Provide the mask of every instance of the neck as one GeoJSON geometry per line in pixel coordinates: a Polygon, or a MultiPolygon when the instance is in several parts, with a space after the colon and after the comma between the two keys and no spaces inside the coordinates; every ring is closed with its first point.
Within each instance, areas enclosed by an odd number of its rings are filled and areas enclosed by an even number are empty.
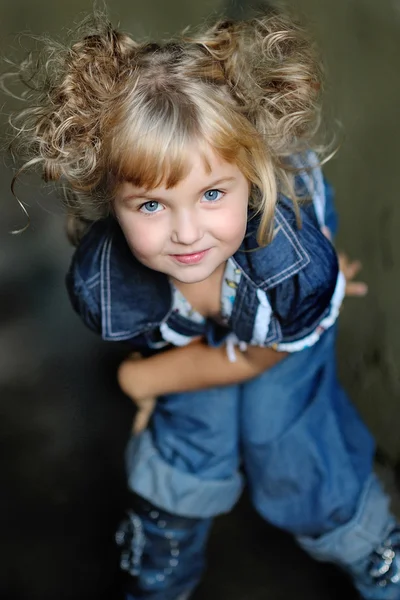
{"type": "Polygon", "coordinates": [[[171,281],[180,292],[185,296],[192,308],[201,314],[205,317],[214,317],[220,314],[221,302],[221,291],[222,283],[226,262],[224,262],[206,279],[200,282],[192,283],[183,283],[172,278],[171,281]]]}

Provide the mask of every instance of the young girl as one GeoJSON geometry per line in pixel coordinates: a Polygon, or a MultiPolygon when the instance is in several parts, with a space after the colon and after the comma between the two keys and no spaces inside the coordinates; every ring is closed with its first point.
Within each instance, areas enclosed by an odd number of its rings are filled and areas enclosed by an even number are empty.
{"type": "MultiPolygon", "coordinates": [[[[61,182],[66,194],[70,236],[79,243],[67,279],[71,302],[86,324],[106,340],[125,341],[144,358],[128,357],[118,372],[121,388],[141,407],[139,431],[154,408],[148,427],[133,436],[127,451],[128,485],[133,494],[127,517],[116,537],[122,552],[121,566],[129,574],[126,597],[130,600],[183,600],[190,596],[203,572],[205,546],[212,518],[231,509],[240,495],[245,477],[255,509],[268,521],[292,533],[304,550],[320,561],[332,561],[346,570],[364,599],[400,599],[400,531],[388,509],[388,501],[372,471],[374,448],[371,437],[337,381],[335,359],[335,325],[346,283],[327,233],[336,231],[331,191],[324,180],[312,144],[318,125],[319,68],[303,30],[284,16],[272,14],[247,22],[221,22],[194,37],[159,44],[138,43],[101,21],[68,49],[51,48],[41,89],[30,91],[31,103],[19,118],[15,152],[25,159],[25,166],[40,164],[45,180],[61,182]]],[[[345,263],[349,280],[357,267],[345,263]]]]}

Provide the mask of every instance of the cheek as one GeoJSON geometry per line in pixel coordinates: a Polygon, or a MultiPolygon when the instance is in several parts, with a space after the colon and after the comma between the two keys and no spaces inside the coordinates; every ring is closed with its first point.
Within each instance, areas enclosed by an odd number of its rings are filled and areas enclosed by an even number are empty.
{"type": "Polygon", "coordinates": [[[158,254],[163,246],[163,237],[158,227],[155,227],[154,224],[147,223],[144,219],[138,218],[133,219],[120,219],[120,225],[131,250],[136,257],[146,259],[158,254]]]}
{"type": "Polygon", "coordinates": [[[230,208],[222,212],[218,221],[218,231],[220,238],[228,242],[231,241],[236,243],[239,238],[241,242],[245,234],[247,223],[247,206],[241,204],[239,205],[230,207],[230,208]]]}

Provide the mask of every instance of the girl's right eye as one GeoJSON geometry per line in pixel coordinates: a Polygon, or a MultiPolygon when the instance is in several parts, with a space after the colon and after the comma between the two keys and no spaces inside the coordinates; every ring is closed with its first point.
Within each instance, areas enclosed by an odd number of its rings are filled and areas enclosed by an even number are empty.
{"type": "Polygon", "coordinates": [[[145,214],[150,214],[158,212],[163,209],[162,205],[158,202],[156,201],[148,201],[140,206],[139,211],[145,214]]]}

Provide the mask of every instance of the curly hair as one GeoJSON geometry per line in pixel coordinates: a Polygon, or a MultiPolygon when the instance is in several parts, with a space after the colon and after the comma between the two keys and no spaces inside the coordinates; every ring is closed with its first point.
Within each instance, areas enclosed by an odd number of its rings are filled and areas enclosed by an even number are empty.
{"type": "Polygon", "coordinates": [[[21,65],[18,75],[29,86],[24,96],[29,106],[13,117],[14,138],[12,142],[13,154],[22,165],[14,178],[13,185],[21,172],[30,167],[39,167],[45,181],[57,182],[63,190],[69,224],[70,239],[77,243],[88,224],[112,214],[113,194],[120,181],[128,180],[141,187],[150,188],[163,184],[173,188],[190,170],[189,144],[197,143],[207,161],[206,149],[210,147],[224,160],[236,163],[252,185],[251,204],[261,215],[258,239],[260,244],[267,244],[272,237],[273,216],[279,188],[294,200],[293,173],[288,157],[312,147],[320,122],[321,69],[313,47],[302,27],[285,15],[273,12],[247,21],[220,21],[209,28],[162,43],[138,42],[114,28],[102,14],[85,23],[79,39],[67,46],[47,41],[40,60],[28,59],[21,65]]]}

